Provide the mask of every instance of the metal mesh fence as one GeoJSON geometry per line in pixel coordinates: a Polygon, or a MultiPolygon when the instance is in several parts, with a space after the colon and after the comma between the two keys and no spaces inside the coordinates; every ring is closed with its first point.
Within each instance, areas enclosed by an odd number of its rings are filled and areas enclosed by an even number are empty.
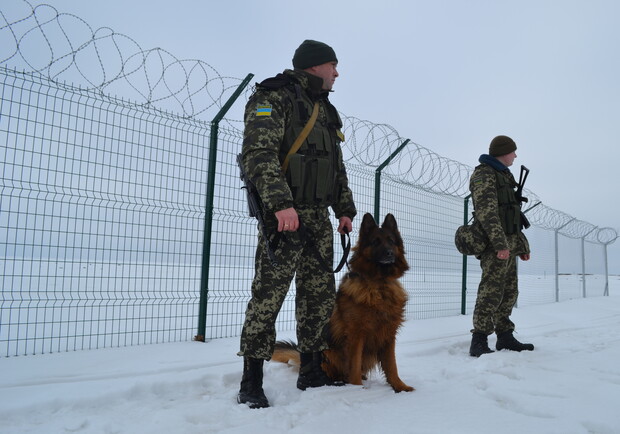
{"type": "Polygon", "coordinates": [[[175,118],[65,86],[60,86],[41,78],[3,70],[0,74],[2,93],[0,109],[0,135],[2,154],[2,193],[0,199],[0,251],[2,292],[0,341],[8,355],[186,339],[188,331],[194,329],[197,299],[195,288],[200,275],[204,182],[207,129],[200,122],[175,118]]]}
{"type": "MultiPolygon", "coordinates": [[[[30,354],[193,339],[196,334],[204,252],[205,210],[211,125],[206,120],[239,83],[238,79],[221,77],[211,66],[199,61],[180,61],[164,50],[142,50],[131,38],[111,32],[94,31],[83,21],[44,5],[33,8],[25,1],[24,16],[11,17],[3,12],[0,24],[0,165],[2,172],[0,186],[0,355],[30,354]],[[29,54],[36,41],[54,49],[49,57],[29,54]],[[87,28],[92,36],[71,42],[79,33],[71,32],[71,22],[87,28]],[[86,87],[66,85],[60,79],[73,78],[86,87]],[[125,95],[136,101],[112,98],[109,93],[125,95]],[[62,35],[63,46],[53,43],[53,35],[62,35]]],[[[463,258],[454,247],[454,230],[462,224],[470,167],[444,158],[411,141],[384,169],[377,205],[376,170],[405,140],[391,127],[342,115],[347,138],[344,149],[350,181],[360,215],[379,205],[381,221],[389,211],[397,217],[411,269],[401,281],[409,294],[406,317],[416,319],[471,313],[480,276],[478,261],[468,257],[463,306],[463,258]]],[[[238,120],[225,119],[218,131],[211,237],[205,339],[239,336],[251,285],[257,233],[254,220],[248,217],[235,158],[241,147],[242,135],[238,120]]],[[[519,263],[520,305],[552,302],[607,293],[606,247],[617,238],[616,230],[594,226],[542,205],[531,208],[528,234],[534,255],[532,261],[519,263]]],[[[279,315],[277,330],[294,329],[294,284],[279,315]]],[[[540,202],[534,193],[526,191],[532,205],[540,202]]],[[[336,236],[335,253],[341,252],[336,236]]]]}

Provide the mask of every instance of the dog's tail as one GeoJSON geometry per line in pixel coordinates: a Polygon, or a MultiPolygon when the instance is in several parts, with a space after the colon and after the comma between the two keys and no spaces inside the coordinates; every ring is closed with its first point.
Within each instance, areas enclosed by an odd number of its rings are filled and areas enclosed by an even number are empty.
{"type": "Polygon", "coordinates": [[[296,365],[300,365],[300,353],[295,343],[289,340],[287,341],[278,341],[275,343],[274,352],[272,355],[271,360],[272,361],[296,365]]]}

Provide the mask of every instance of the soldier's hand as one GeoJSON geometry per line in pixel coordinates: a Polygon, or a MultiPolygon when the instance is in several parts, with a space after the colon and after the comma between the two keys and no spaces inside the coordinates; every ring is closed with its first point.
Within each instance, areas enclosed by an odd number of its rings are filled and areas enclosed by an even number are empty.
{"type": "Polygon", "coordinates": [[[348,217],[342,216],[344,217],[340,217],[339,221],[338,232],[341,234],[350,233],[352,230],[352,222],[350,218],[348,217]]]}
{"type": "Polygon", "coordinates": [[[275,215],[278,221],[278,232],[287,231],[293,232],[298,230],[299,226],[299,220],[298,215],[295,209],[293,207],[275,212],[275,215]]]}
{"type": "Polygon", "coordinates": [[[501,250],[497,252],[497,258],[502,260],[506,260],[510,258],[510,250],[508,249],[504,250],[501,250]]]}
{"type": "Polygon", "coordinates": [[[526,254],[524,254],[520,255],[520,259],[524,261],[528,261],[530,258],[530,254],[528,253],[526,254]]]}

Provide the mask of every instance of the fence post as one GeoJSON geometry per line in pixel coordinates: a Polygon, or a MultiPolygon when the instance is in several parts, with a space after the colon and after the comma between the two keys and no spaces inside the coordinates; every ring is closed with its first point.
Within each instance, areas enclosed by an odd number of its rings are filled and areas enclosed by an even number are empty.
{"type": "Polygon", "coordinates": [[[598,227],[594,227],[594,228],[582,237],[581,240],[582,272],[582,297],[586,299],[586,282],[585,261],[585,239],[590,233],[594,231],[598,227]]]}
{"type": "MultiPolygon", "coordinates": [[[[462,260],[462,291],[461,310],[461,314],[464,315],[466,314],[466,298],[467,290],[466,286],[467,278],[467,259],[468,261],[467,255],[464,254],[462,260]]],[[[464,225],[467,225],[469,218],[468,204],[471,194],[464,198],[464,225]]]]}
{"type": "Polygon", "coordinates": [[[219,123],[235,101],[236,101],[254,75],[249,73],[246,77],[212,120],[210,126],[209,162],[206,199],[204,232],[203,237],[203,248],[201,272],[198,330],[194,340],[203,342],[205,341],[206,327],[206,320],[207,302],[209,289],[208,287],[210,263],[210,253],[213,215],[213,208],[215,184],[215,177],[219,123]]]}
{"type": "Polygon", "coordinates": [[[604,249],[604,253],[605,273],[605,286],[603,296],[609,296],[609,282],[608,275],[609,277],[608,266],[608,258],[607,247],[609,243],[605,243],[604,245],[603,243],[604,249]]]}
{"type": "Polygon", "coordinates": [[[565,227],[576,219],[572,218],[563,225],[555,229],[555,275],[556,297],[556,302],[559,302],[559,255],[558,238],[558,234],[561,229],[565,227]]]}
{"type": "Polygon", "coordinates": [[[380,202],[380,188],[381,172],[394,158],[397,154],[401,152],[404,147],[410,142],[410,139],[407,139],[375,170],[375,192],[374,215],[375,221],[380,224],[379,216],[380,202]]]}

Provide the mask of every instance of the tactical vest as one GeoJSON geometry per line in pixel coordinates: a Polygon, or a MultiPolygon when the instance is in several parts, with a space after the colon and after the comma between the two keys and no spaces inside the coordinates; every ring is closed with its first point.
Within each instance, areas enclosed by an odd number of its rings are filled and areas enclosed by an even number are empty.
{"type": "Polygon", "coordinates": [[[516,198],[515,191],[516,184],[508,177],[501,173],[496,171],[498,201],[499,209],[499,215],[503,230],[508,235],[514,234],[520,232],[521,230],[520,205],[516,198]]]}
{"type": "MultiPolygon", "coordinates": [[[[330,104],[320,104],[319,115],[313,128],[297,152],[290,157],[289,165],[285,174],[295,205],[320,206],[329,206],[337,202],[342,189],[337,176],[339,172],[343,170],[339,135],[342,123],[336,109],[330,104]]],[[[298,84],[290,84],[282,88],[289,96],[292,102],[293,114],[284,135],[283,145],[280,151],[280,162],[283,162],[293,143],[300,134],[310,117],[314,104],[298,84]]]]}

